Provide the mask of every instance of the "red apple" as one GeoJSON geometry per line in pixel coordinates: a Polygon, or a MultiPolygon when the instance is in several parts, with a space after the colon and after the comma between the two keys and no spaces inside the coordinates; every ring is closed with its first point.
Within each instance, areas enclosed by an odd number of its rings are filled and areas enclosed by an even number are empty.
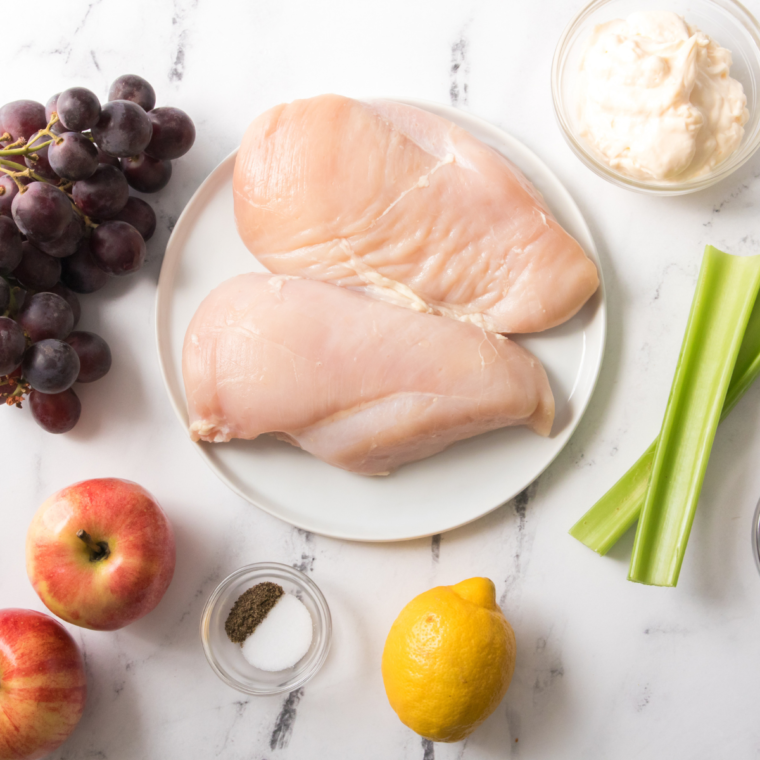
{"type": "Polygon", "coordinates": [[[82,715],[86,699],[86,680],[83,659],[74,640],[61,624],[46,614],[26,609],[1,609],[0,614],[0,760],[35,760],[49,754],[65,741],[77,725],[82,715]]]}
{"type": "Polygon", "coordinates": [[[33,519],[27,535],[26,552],[28,576],[44,604],[55,614],[70,623],[95,630],[115,630],[134,622],[155,608],[170,584],[175,566],[175,543],[172,528],[165,514],[150,493],[135,483],[113,478],[81,481],[56,493],[41,506],[33,519]]]}

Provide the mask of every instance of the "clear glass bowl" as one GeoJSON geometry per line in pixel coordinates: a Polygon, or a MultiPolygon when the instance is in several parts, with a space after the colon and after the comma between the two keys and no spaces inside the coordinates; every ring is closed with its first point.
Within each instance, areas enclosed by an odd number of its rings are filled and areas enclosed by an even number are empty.
{"type": "Polygon", "coordinates": [[[254,695],[271,695],[295,690],[310,680],[323,665],[330,647],[332,631],[331,615],[325,598],[314,582],[300,571],[279,563],[256,563],[241,568],[224,579],[210,596],[204,608],[201,620],[201,637],[206,658],[214,671],[228,685],[244,693],[254,695]],[[308,609],[313,621],[314,633],[311,645],[305,656],[292,668],[276,672],[263,671],[250,665],[243,656],[240,645],[231,642],[224,631],[225,622],[234,603],[242,593],[257,584],[266,581],[277,583],[288,593],[296,595],[308,609]]]}
{"type": "Polygon", "coordinates": [[[760,25],[750,12],[734,0],[595,0],[580,12],[565,30],[556,48],[552,66],[552,93],[555,112],[562,131],[570,146],[583,163],[597,174],[617,185],[642,192],[660,195],[679,195],[703,189],[720,181],[746,162],[760,146],[760,25]],[[631,178],[612,169],[586,140],[580,136],[578,127],[576,89],[578,67],[591,31],[595,25],[618,18],[625,18],[633,12],[643,10],[670,10],[684,17],[688,24],[694,25],[732,53],[733,63],[730,75],[742,83],[747,99],[749,117],[742,142],[737,150],[708,174],[679,182],[650,181],[631,178]]]}

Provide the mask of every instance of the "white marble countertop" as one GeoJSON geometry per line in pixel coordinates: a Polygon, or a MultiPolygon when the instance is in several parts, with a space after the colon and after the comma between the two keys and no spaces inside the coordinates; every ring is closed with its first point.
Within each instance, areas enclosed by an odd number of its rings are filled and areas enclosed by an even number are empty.
{"type": "Polygon", "coordinates": [[[84,85],[105,97],[109,82],[122,73],[137,72],[154,83],[160,104],[183,107],[197,124],[198,138],[192,153],[176,162],[172,184],[152,199],[161,215],[144,270],[83,299],[82,328],[100,332],[112,346],[115,364],[107,379],[81,390],[83,418],[72,434],[51,437],[35,425],[28,410],[1,409],[2,552],[0,556],[0,605],[44,609],[25,576],[24,543],[27,526],[38,505],[55,490],[80,479],[112,475],[138,481],[156,495],[173,520],[179,545],[176,578],[156,612],[115,634],[71,629],[86,654],[90,694],[84,719],[54,759],[214,758],[257,760],[320,758],[599,760],[663,757],[688,760],[756,757],[760,747],[760,646],[760,583],[749,546],[751,518],[760,493],[760,385],[752,388],[717,436],[678,589],[646,588],[626,581],[632,534],[603,560],[568,536],[567,529],[635,460],[659,429],[705,243],[739,254],[760,253],[760,155],[711,191],[661,200],[614,188],[582,167],[564,143],[554,119],[548,81],[554,43],[581,2],[477,0],[355,2],[156,0],[42,0],[18,8],[0,47],[4,102],[26,96],[41,100],[70,85],[84,85]],[[153,332],[155,286],[170,228],[198,184],[237,143],[250,118],[278,102],[325,92],[422,98],[457,105],[491,121],[527,144],[558,174],[585,213],[602,255],[609,307],[609,338],[602,374],[590,408],[566,450],[527,493],[473,524],[437,538],[387,545],[347,543],[301,532],[260,511],[228,491],[198,459],[170,407],[160,376],[153,332]],[[515,677],[506,697],[491,718],[464,743],[430,745],[402,726],[386,701],[378,663],[391,620],[411,597],[433,585],[454,583],[474,575],[490,576],[517,635],[518,655],[515,677]],[[334,618],[333,649],[322,671],[302,690],[283,697],[249,698],[223,685],[206,664],[197,632],[202,605],[218,580],[240,565],[263,559],[305,567],[327,596],[334,618]]]}

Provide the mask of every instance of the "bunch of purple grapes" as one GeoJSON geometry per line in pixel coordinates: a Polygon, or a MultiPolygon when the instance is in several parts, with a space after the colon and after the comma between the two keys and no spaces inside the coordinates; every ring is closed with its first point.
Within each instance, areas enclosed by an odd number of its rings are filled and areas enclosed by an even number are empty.
{"type": "Polygon", "coordinates": [[[105,340],[91,332],[73,331],[81,314],[77,294],[89,294],[103,287],[112,275],[121,276],[137,271],[144,263],[147,241],[155,231],[157,217],[148,203],[130,194],[130,187],[144,194],[165,188],[172,174],[172,160],[186,154],[195,140],[195,125],[182,110],[169,107],[156,108],[154,87],[137,75],[123,75],[110,86],[108,103],[101,105],[96,95],[86,88],[74,87],[51,97],[46,106],[30,100],[15,101],[0,107],[0,402],[19,407],[27,394],[34,419],[47,431],[60,434],[72,429],[80,417],[81,404],[72,387],[75,382],[92,382],[104,376],[111,367],[111,352],[105,340]]]}

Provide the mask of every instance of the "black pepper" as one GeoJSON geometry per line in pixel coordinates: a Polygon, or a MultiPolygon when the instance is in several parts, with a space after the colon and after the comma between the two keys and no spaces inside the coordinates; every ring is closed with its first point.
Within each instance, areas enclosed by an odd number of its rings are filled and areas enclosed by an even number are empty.
{"type": "Polygon", "coordinates": [[[263,582],[248,589],[235,602],[227,618],[225,625],[225,630],[231,642],[242,644],[264,619],[284,593],[283,588],[278,584],[271,582],[263,582]]]}

